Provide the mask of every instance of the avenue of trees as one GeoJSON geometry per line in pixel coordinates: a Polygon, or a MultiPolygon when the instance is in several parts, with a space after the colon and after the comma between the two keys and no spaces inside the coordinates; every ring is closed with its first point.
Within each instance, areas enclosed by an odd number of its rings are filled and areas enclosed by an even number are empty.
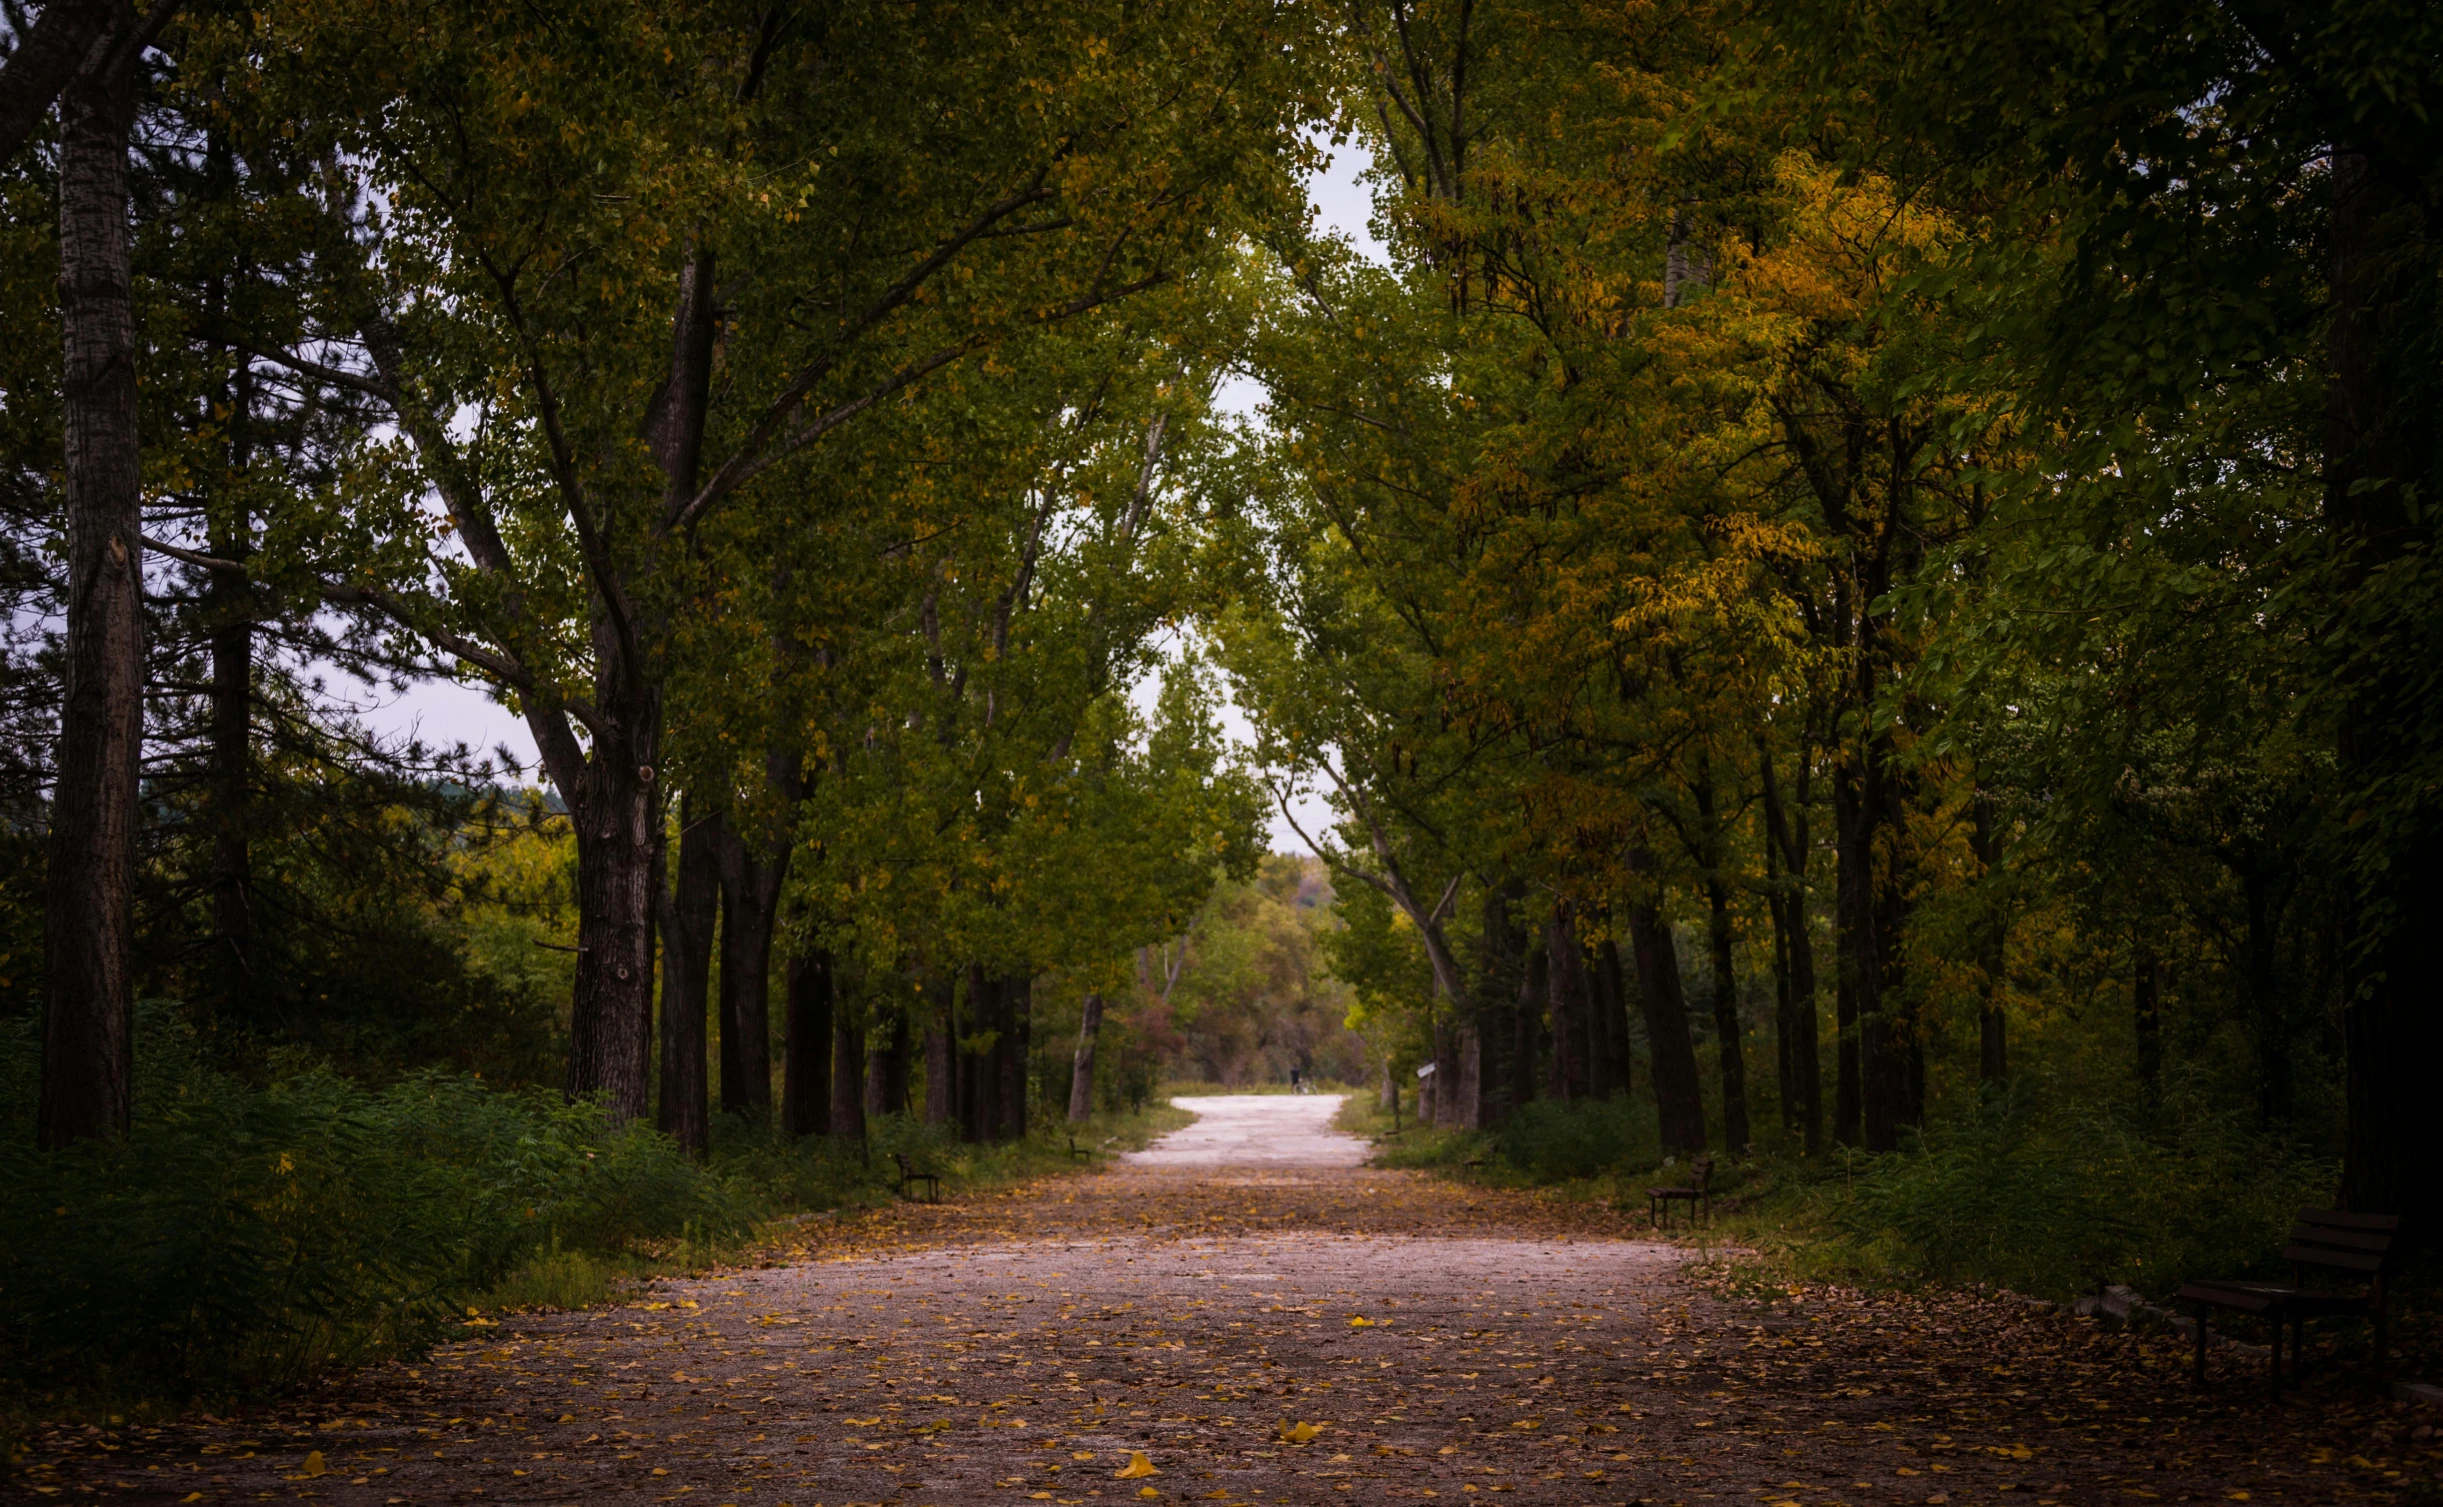
{"type": "Polygon", "coordinates": [[[1335,820],[1305,834],[1334,869],[1349,927],[1331,945],[1368,1024],[1431,1074],[1440,1124],[1493,1130],[1533,1101],[1651,1100],[1661,1153],[1901,1149],[1922,1126],[2031,1104],[2116,1105],[2141,1139],[2210,1120],[2340,1161],[2351,1207],[2443,1215],[2443,1130],[2420,1106],[2443,1054],[2443,586],[2432,549],[2437,456],[2441,16],[2420,4],[1788,4],[1386,4],[1338,12],[1340,126],[1370,149],[1387,264],[1278,236],[1245,361],[1269,399],[1235,461],[1249,502],[1214,528],[1213,636],[1286,811],[1301,792],[1329,800],[1335,820]]]}
{"type": "Polygon", "coordinates": [[[1491,1131],[1535,1100],[1650,1102],[1662,1152],[1903,1148],[1927,1124],[2036,1093],[2127,1103],[2149,1129],[2216,1115],[2340,1159],[2351,1206],[2443,1215],[2443,1125],[2419,1107],[2443,1055],[2443,592],[2436,560],[2443,11],[2405,0],[2271,7],[2235,0],[1230,1],[898,7],[772,3],[8,0],[0,95],[0,575],[12,612],[0,679],[0,1008],[39,1042],[38,1102],[13,1118],[47,1153],[117,1141],[139,1122],[138,1001],[239,1074],[303,1053],[369,1080],[436,1067],[542,1082],[702,1159],[725,1116],[780,1137],[863,1137],[876,1110],[981,1144],[1149,1086],[1144,1064],[1239,1081],[1300,1067],[1400,1080],[1430,1062],[1439,1123],[1491,1131]],[[371,734],[348,689],[443,677],[481,686],[524,721],[541,768],[371,734]],[[1303,180],[1335,138],[1369,158],[1383,261],[1314,228],[1303,180]],[[1311,865],[1258,855],[1266,822],[1315,796],[1311,865]],[[1228,702],[1255,731],[1244,766],[1222,737],[1228,702]]]}

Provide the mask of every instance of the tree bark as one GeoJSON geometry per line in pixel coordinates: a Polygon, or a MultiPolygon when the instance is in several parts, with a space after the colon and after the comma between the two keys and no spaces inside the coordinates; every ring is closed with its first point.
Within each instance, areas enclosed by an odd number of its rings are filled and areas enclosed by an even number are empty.
{"type": "Polygon", "coordinates": [[[1571,1101],[1592,1096],[1594,1079],[1592,1040],[1593,1003],[1570,907],[1565,902],[1556,906],[1543,936],[1554,1042],[1553,1075],[1556,1097],[1571,1101]]]}
{"type": "Polygon", "coordinates": [[[996,1053],[1000,1080],[1000,1118],[997,1130],[999,1139],[1012,1142],[1023,1139],[1028,1129],[1028,1063],[1031,1040],[1032,975],[1014,974],[1005,979],[1001,992],[1002,1037],[996,1053]]]}
{"type": "Polygon", "coordinates": [[[787,1028],[784,1045],[782,1122],[785,1132],[795,1138],[828,1130],[832,1043],[832,965],[829,953],[817,950],[793,958],[787,971],[787,1028]]]}
{"type": "Polygon", "coordinates": [[[979,965],[969,965],[965,1014],[959,1040],[960,1125],[963,1139],[980,1144],[992,1139],[1000,1122],[1000,1079],[995,1054],[1000,1026],[1000,978],[989,974],[979,965]]]}
{"type": "MultiPolygon", "coordinates": [[[[1639,1003],[1649,1042],[1663,1149],[1674,1154],[1701,1152],[1707,1144],[1699,1074],[1672,933],[1655,899],[1633,898],[1625,908],[1639,984],[1639,1003]]],[[[1631,872],[1652,875],[1659,867],[1649,851],[1632,849],[1627,862],[1631,872]]]]}
{"type": "Polygon", "coordinates": [[[930,978],[927,985],[927,1014],[925,1036],[926,1091],[925,1122],[929,1125],[951,1127],[959,1124],[958,1061],[956,1049],[955,979],[948,976],[930,978]]]}
{"type": "Polygon", "coordinates": [[[5,165],[31,136],[54,101],[72,86],[93,54],[95,43],[107,33],[123,33],[134,21],[124,0],[48,0],[0,70],[0,165],[5,165]]]}
{"type": "Polygon", "coordinates": [[[789,859],[786,845],[769,859],[755,854],[734,823],[723,821],[721,845],[723,1057],[722,1107],[725,1113],[741,1115],[759,1124],[769,1120],[771,1091],[769,981],[774,926],[789,859]]]}
{"type": "Polygon", "coordinates": [[[1747,1099],[1743,1025],[1739,1012],[1734,963],[1733,932],[1727,891],[1717,875],[1706,880],[1709,915],[1710,992],[1722,1084],[1726,1150],[1735,1157],[1747,1154],[1751,1136],[1747,1099]]]}
{"type": "Polygon", "coordinates": [[[1103,1012],[1103,997],[1099,991],[1089,991],[1082,1002],[1080,1035],[1074,1052],[1067,1119],[1073,1124],[1085,1122],[1092,1113],[1095,1053],[1103,1012]]]}
{"type": "Polygon", "coordinates": [[[1591,974],[1598,1011],[1606,1018],[1611,1057],[1603,1094],[1625,1096],[1633,1092],[1632,1055],[1627,1024],[1627,993],[1617,943],[1609,934],[1594,948],[1591,974]]]}
{"type": "Polygon", "coordinates": [[[658,1127],[700,1160],[709,1150],[707,1015],[718,900],[719,818],[691,793],[682,797],[675,893],[660,894],[662,949],[658,1127]]]}
{"type": "Polygon", "coordinates": [[[45,921],[46,999],[37,1139],[44,1148],[125,1134],[132,1114],[133,893],[137,858],[143,667],[140,467],[127,163],[134,99],[133,56],[120,65],[75,78],[62,95],[59,193],[67,589],[64,682],[51,821],[45,921]]]}
{"type": "Polygon", "coordinates": [[[835,981],[832,1021],[832,1070],[828,1131],[834,1137],[863,1139],[867,1129],[862,1079],[866,1065],[865,1033],[860,1004],[839,1000],[835,981]]]}
{"type": "Polygon", "coordinates": [[[1790,1022],[1794,1028],[1790,1057],[1798,1098],[1805,1153],[1812,1156],[1820,1150],[1822,1133],[1822,1085],[1816,967],[1809,921],[1808,871],[1811,857],[1810,820],[1811,750],[1803,740],[1798,750],[1791,803],[1785,808],[1769,745],[1760,740],[1759,748],[1768,848],[1777,851],[1788,879],[1773,913],[1778,930],[1777,949],[1788,961],[1790,1022]]]}

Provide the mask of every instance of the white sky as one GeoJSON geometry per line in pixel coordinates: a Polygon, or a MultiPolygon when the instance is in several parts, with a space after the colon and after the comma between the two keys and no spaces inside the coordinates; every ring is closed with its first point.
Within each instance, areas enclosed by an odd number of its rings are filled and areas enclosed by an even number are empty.
{"type": "MultiPolygon", "coordinates": [[[[376,731],[392,735],[414,734],[430,745],[464,742],[485,753],[503,745],[536,780],[537,750],[528,729],[478,683],[438,679],[416,685],[401,695],[367,690],[353,697],[364,705],[363,720],[376,731]]],[[[1361,146],[1350,144],[1332,149],[1328,167],[1308,180],[1310,202],[1320,228],[1347,238],[1372,261],[1386,261],[1382,246],[1369,229],[1371,197],[1357,176],[1371,161],[1361,146]]],[[[1222,408],[1252,414],[1260,394],[1254,384],[1235,378],[1218,396],[1222,408]]],[[[1319,834],[1330,813],[1320,798],[1300,802],[1298,817],[1309,833],[1319,834]]],[[[1303,853],[1306,848],[1276,812],[1271,821],[1271,843],[1276,850],[1303,853]]],[[[1243,746],[1250,738],[1250,727],[1242,713],[1230,706],[1224,717],[1226,735],[1243,746]]]]}

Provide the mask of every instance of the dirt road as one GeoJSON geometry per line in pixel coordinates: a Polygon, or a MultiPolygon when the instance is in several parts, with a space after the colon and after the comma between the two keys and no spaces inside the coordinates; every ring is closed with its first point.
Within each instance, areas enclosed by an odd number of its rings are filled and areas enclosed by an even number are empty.
{"type": "Polygon", "coordinates": [[[1329,1099],[1229,1099],[1152,1152],[1097,1173],[835,1227],[771,1266],[664,1285],[632,1304],[590,1312],[509,1318],[419,1365],[381,1368],[285,1411],[159,1430],[55,1434],[33,1481],[52,1498],[92,1493],[196,1504],[291,1498],[355,1507],[488,1503],[837,1507],[846,1504],[1423,1501],[1932,1504],[2410,1499],[2421,1467],[2391,1412],[2343,1396],[2270,1413],[2240,1386],[2198,1403],[2179,1390],[2177,1356],[2023,1311],[1959,1298],[1912,1304],[1815,1289],[1726,1296],[1682,1268],[1687,1249],[1638,1238],[1623,1215],[1355,1166],[1362,1148],[1328,1130],[1329,1099]]]}

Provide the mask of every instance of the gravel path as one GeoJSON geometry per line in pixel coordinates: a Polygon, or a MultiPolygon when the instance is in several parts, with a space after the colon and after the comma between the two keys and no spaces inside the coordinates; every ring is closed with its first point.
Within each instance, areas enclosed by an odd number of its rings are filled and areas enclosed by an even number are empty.
{"type": "Polygon", "coordinates": [[[1906,1305],[1831,1290],[1775,1290],[1771,1306],[1709,1292],[1682,1264],[1686,1249],[1634,1238],[1626,1219],[1599,1208],[1352,1166],[1320,1097],[1234,1099],[1132,1163],[988,1196],[840,1224],[820,1219],[768,1265],[664,1284],[630,1304],[588,1312],[510,1317],[416,1366],[381,1367],[282,1410],[156,1429],[55,1431],[30,1477],[38,1492],[200,1504],[281,1499],[364,1507],[510,1503],[834,1507],[849,1503],[1410,1502],[1927,1504],[2392,1499],[2413,1485],[2360,1431],[2350,1463],[2303,1465],[2293,1416],[2272,1432],[2249,1392],[2192,1405],[2177,1391],[2178,1361],[1991,1304],[1906,1305]]]}

